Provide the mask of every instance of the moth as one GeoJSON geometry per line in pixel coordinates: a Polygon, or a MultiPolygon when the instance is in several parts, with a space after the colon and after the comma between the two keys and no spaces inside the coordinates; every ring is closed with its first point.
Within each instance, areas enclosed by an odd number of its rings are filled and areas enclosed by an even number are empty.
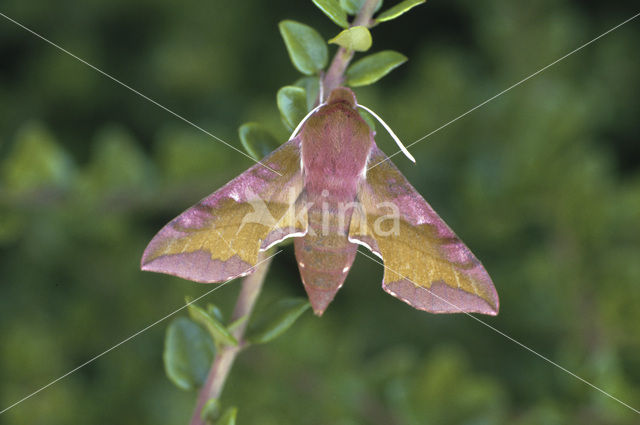
{"type": "MultiPolygon", "coordinates": [[[[258,163],[168,223],[151,241],[144,252],[141,263],[143,270],[164,273],[203,283],[221,282],[251,273],[261,252],[288,238],[294,238],[294,250],[303,284],[315,313],[321,316],[342,285],[353,263],[359,244],[381,258],[384,265],[383,290],[418,309],[434,313],[477,312],[496,316],[499,306],[498,296],[490,277],[478,260],[376,145],[373,132],[357,111],[358,106],[372,112],[358,103],[352,90],[341,87],[332,91],[327,101],[314,109],[302,121],[289,140],[258,163]]],[[[380,120],[406,154],[413,159],[386,124],[380,120]]]]}

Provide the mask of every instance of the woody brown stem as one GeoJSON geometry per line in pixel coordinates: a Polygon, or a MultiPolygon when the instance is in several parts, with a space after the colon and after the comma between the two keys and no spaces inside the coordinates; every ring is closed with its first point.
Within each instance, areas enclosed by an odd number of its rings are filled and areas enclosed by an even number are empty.
{"type": "Polygon", "coordinates": [[[224,345],[216,355],[206,381],[200,390],[196,406],[191,419],[190,425],[205,425],[206,421],[202,419],[202,409],[209,400],[219,398],[236,357],[246,344],[244,336],[248,321],[261,290],[273,256],[266,257],[261,254],[258,265],[253,273],[243,279],[242,286],[233,311],[231,322],[244,318],[242,322],[233,329],[232,334],[238,342],[237,346],[224,345]]]}
{"type": "MultiPolygon", "coordinates": [[[[328,96],[332,90],[343,85],[344,81],[344,74],[349,64],[353,57],[354,51],[339,47],[332,61],[330,66],[321,82],[323,88],[324,96],[328,96]]],[[[368,28],[373,26],[374,22],[372,18],[379,0],[367,0],[350,26],[364,26],[368,28]]],[[[322,102],[324,98],[319,101],[322,102]]]]}

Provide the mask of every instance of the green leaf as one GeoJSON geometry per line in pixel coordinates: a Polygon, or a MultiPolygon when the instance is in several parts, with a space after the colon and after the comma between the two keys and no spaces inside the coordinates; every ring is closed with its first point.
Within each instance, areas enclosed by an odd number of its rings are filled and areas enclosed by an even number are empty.
{"type": "MultiPolygon", "coordinates": [[[[0,208],[0,247],[5,244],[9,244],[16,241],[16,240],[24,235],[24,230],[30,226],[29,218],[18,209],[8,210],[0,208]]],[[[2,190],[0,186],[0,192],[2,190]]]]}
{"type": "Polygon", "coordinates": [[[335,37],[328,41],[331,43],[337,44],[349,50],[357,51],[361,52],[366,51],[372,46],[372,38],[368,29],[363,26],[356,26],[342,31],[335,37]]]}
{"type": "Polygon", "coordinates": [[[12,150],[1,166],[1,175],[5,189],[9,194],[19,195],[40,190],[64,190],[70,187],[75,173],[74,167],[69,156],[58,144],[51,133],[38,123],[29,123],[22,127],[17,134],[15,143],[12,150]]]}
{"type": "Polygon", "coordinates": [[[280,21],[279,28],[291,60],[295,67],[304,74],[309,75],[316,74],[326,66],[328,61],[328,47],[318,32],[310,26],[291,20],[280,21]]]}
{"type": "Polygon", "coordinates": [[[204,383],[215,354],[215,346],[205,330],[191,320],[185,317],[179,317],[171,322],[166,333],[163,359],[166,372],[170,380],[179,388],[187,390],[198,388],[204,383]]]}
{"type": "Polygon", "coordinates": [[[405,13],[414,7],[420,4],[425,3],[426,0],[405,0],[401,2],[383,12],[378,16],[374,19],[378,22],[385,22],[396,18],[401,15],[405,13]]]}
{"type": "Polygon", "coordinates": [[[314,4],[326,14],[332,21],[338,25],[343,28],[347,28],[349,25],[346,12],[341,8],[338,0],[312,0],[314,4]]]}
{"type": "Polygon", "coordinates": [[[278,140],[265,127],[258,123],[250,122],[251,123],[246,123],[239,127],[238,132],[241,143],[244,148],[250,156],[258,161],[281,145],[278,140]]]}
{"type": "Polygon", "coordinates": [[[238,342],[223,324],[218,321],[213,315],[211,315],[206,311],[195,304],[188,304],[188,311],[191,318],[197,323],[203,326],[209,333],[214,340],[219,344],[237,346],[238,342]]]}
{"type": "Polygon", "coordinates": [[[375,122],[376,122],[374,118],[369,113],[362,109],[358,110],[359,115],[363,118],[370,128],[371,130],[375,131],[376,127],[375,122]]]}
{"type": "Polygon", "coordinates": [[[353,87],[368,85],[376,82],[398,66],[407,61],[407,57],[395,51],[387,50],[367,56],[359,60],[349,67],[346,73],[346,84],[353,87]]]}
{"type": "Polygon", "coordinates": [[[215,421],[214,425],[235,425],[236,423],[237,409],[236,407],[229,407],[225,412],[217,421],[215,421]]]}
{"type": "Polygon", "coordinates": [[[277,91],[277,104],[285,124],[290,131],[294,129],[298,124],[307,114],[307,97],[306,90],[300,87],[292,86],[286,86],[277,91]]]}
{"type": "MultiPolygon", "coordinates": [[[[351,15],[356,15],[360,10],[363,6],[366,0],[340,0],[340,7],[344,10],[351,15]]],[[[382,5],[382,0],[380,0],[376,7],[374,11],[378,11],[382,5]]]]}
{"type": "Polygon", "coordinates": [[[281,300],[273,304],[265,315],[255,326],[251,326],[247,339],[253,343],[265,343],[271,341],[285,332],[310,306],[309,301],[305,298],[290,298],[281,300]]]}
{"type": "Polygon", "coordinates": [[[91,162],[84,172],[84,177],[81,181],[82,196],[88,198],[103,197],[107,194],[132,195],[137,199],[141,194],[149,191],[153,173],[150,164],[145,155],[139,148],[139,144],[127,130],[118,126],[110,125],[102,129],[97,135],[91,162]]]}
{"type": "Polygon", "coordinates": [[[307,106],[306,111],[310,111],[315,105],[318,99],[320,83],[320,79],[317,77],[302,77],[295,82],[294,85],[305,89],[307,96],[307,106]]]}
{"type": "Polygon", "coordinates": [[[227,328],[230,332],[233,332],[248,319],[248,316],[246,315],[243,316],[237,319],[228,325],[227,328]]]}
{"type": "Polygon", "coordinates": [[[218,399],[212,398],[206,402],[201,411],[201,418],[206,421],[210,421],[211,422],[217,420],[221,415],[221,405],[218,399]]]}
{"type": "Polygon", "coordinates": [[[210,315],[219,321],[222,322],[224,321],[224,317],[222,312],[215,304],[209,303],[208,302],[206,309],[206,310],[209,314],[210,315]]]}
{"type": "Polygon", "coordinates": [[[235,153],[231,154],[217,145],[210,142],[203,133],[188,131],[179,126],[169,125],[158,133],[158,137],[156,145],[156,157],[154,161],[158,166],[164,180],[173,188],[181,187],[188,182],[190,184],[204,178],[216,178],[219,174],[215,171],[228,166],[235,153]]]}

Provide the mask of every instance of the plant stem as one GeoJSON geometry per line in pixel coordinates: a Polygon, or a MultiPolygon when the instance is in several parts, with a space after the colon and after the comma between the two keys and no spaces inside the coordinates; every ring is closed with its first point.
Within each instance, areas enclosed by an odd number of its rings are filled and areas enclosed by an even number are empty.
{"type": "MultiPolygon", "coordinates": [[[[322,81],[324,96],[328,96],[332,90],[342,85],[344,81],[344,74],[346,69],[353,57],[354,53],[352,50],[348,50],[342,47],[339,47],[322,81]]],[[[375,24],[372,18],[379,0],[367,0],[350,26],[364,26],[369,28],[375,24]]],[[[320,99],[321,103],[325,99],[320,99]]]]}
{"type": "Polygon", "coordinates": [[[245,347],[244,335],[249,319],[262,287],[272,259],[266,252],[258,258],[259,264],[254,272],[243,279],[242,286],[233,311],[231,322],[245,317],[244,321],[234,328],[232,334],[238,342],[238,346],[224,346],[216,355],[206,381],[200,391],[195,409],[191,419],[190,425],[203,425],[207,422],[201,418],[201,411],[209,399],[220,397],[225,383],[237,355],[245,347]]]}

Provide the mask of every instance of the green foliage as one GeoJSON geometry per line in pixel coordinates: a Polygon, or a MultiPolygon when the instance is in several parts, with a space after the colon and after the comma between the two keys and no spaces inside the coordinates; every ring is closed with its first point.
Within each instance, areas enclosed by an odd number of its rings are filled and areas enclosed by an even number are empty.
{"type": "Polygon", "coordinates": [[[209,303],[208,303],[206,307],[206,312],[211,316],[220,322],[223,322],[224,317],[222,312],[219,307],[218,308],[215,304],[209,303]]]}
{"type": "Polygon", "coordinates": [[[280,22],[279,27],[281,35],[284,41],[291,60],[295,67],[303,74],[310,75],[316,74],[326,66],[328,61],[328,49],[326,44],[323,39],[316,30],[309,26],[301,23],[290,20],[280,22]]]}
{"type": "Polygon", "coordinates": [[[256,344],[260,344],[269,342],[281,335],[292,326],[295,321],[307,310],[311,307],[307,298],[291,298],[280,300],[270,306],[267,312],[256,322],[251,324],[247,334],[247,340],[256,344]]]}
{"type": "Polygon", "coordinates": [[[32,122],[24,125],[17,135],[15,144],[12,151],[7,158],[3,161],[1,170],[4,186],[9,194],[14,196],[27,195],[36,191],[64,190],[71,184],[74,170],[70,159],[66,153],[57,143],[52,135],[40,125],[32,122]]]}
{"type": "Polygon", "coordinates": [[[185,390],[195,389],[201,386],[205,381],[212,361],[215,354],[215,348],[213,342],[207,335],[206,331],[193,321],[183,317],[179,317],[171,322],[167,329],[163,357],[166,373],[170,380],[177,386],[185,390]]]}
{"type": "MultiPolygon", "coordinates": [[[[366,0],[340,0],[340,4],[341,8],[351,15],[356,15],[360,11],[364,4],[365,4],[366,0]]],[[[382,4],[382,0],[380,0],[376,6],[375,11],[377,11],[381,8],[382,4]]]]}
{"type": "Polygon", "coordinates": [[[235,320],[227,326],[227,328],[230,332],[234,332],[235,329],[240,326],[248,320],[248,317],[245,315],[235,320]]]}
{"type": "Polygon", "coordinates": [[[369,85],[374,83],[408,60],[405,56],[395,51],[388,50],[366,56],[353,64],[347,69],[346,76],[346,83],[353,87],[369,85]]]}
{"type": "Polygon", "coordinates": [[[246,123],[239,127],[238,134],[242,145],[247,153],[254,159],[259,160],[277,148],[280,144],[276,137],[272,135],[272,133],[259,123],[249,122],[251,123],[246,123]]]}
{"type": "Polygon", "coordinates": [[[91,162],[85,171],[85,175],[81,180],[80,190],[87,195],[85,199],[94,196],[130,197],[138,196],[142,193],[149,193],[153,180],[153,171],[148,160],[137,144],[134,138],[124,128],[109,126],[101,130],[97,136],[91,162]]]}
{"type": "Polygon", "coordinates": [[[403,384],[405,391],[396,402],[404,403],[407,407],[403,414],[407,423],[417,423],[421,422],[446,424],[469,423],[485,423],[490,424],[499,423],[506,418],[502,414],[506,396],[494,380],[487,376],[479,376],[469,369],[469,362],[463,351],[457,348],[443,346],[436,349],[417,366],[409,375],[405,375],[403,384]],[[449,405],[448,409],[439,409],[444,404],[449,405]]]}
{"type": "Polygon", "coordinates": [[[212,140],[205,135],[184,127],[167,126],[158,132],[154,145],[154,162],[158,169],[159,174],[166,183],[172,185],[184,186],[195,181],[201,181],[206,179],[215,180],[219,175],[219,171],[236,163],[231,158],[236,158],[237,152],[219,149],[218,142],[212,140]]]}
{"type": "Polygon", "coordinates": [[[279,109],[284,123],[288,130],[292,131],[305,116],[307,113],[307,93],[305,89],[297,86],[286,86],[281,88],[280,88],[276,96],[278,109],[279,109]]]}
{"type": "Polygon", "coordinates": [[[408,11],[414,7],[426,2],[426,0],[404,0],[399,3],[379,14],[376,18],[376,22],[384,22],[395,19],[408,11]]]}
{"type": "Polygon", "coordinates": [[[339,26],[346,29],[349,25],[346,12],[340,6],[339,0],[312,0],[315,5],[321,10],[335,23],[339,26]]]}
{"type": "Polygon", "coordinates": [[[235,425],[236,423],[237,412],[237,408],[235,407],[229,407],[224,413],[214,424],[215,425],[235,425]]]}
{"type": "Polygon", "coordinates": [[[363,118],[372,130],[375,131],[376,127],[376,121],[374,117],[369,114],[369,113],[362,109],[358,110],[359,115],[363,118]]]}
{"type": "Polygon", "coordinates": [[[361,52],[368,51],[372,44],[372,38],[368,29],[363,26],[355,26],[348,29],[343,30],[335,37],[328,41],[329,43],[333,43],[350,50],[361,52]]]}
{"type": "Polygon", "coordinates": [[[302,77],[293,84],[295,85],[304,88],[306,92],[307,97],[306,110],[309,111],[314,107],[318,99],[320,85],[320,81],[318,77],[302,77]]]}
{"type": "Polygon", "coordinates": [[[210,398],[205,404],[202,409],[201,414],[201,418],[207,421],[212,422],[216,421],[220,417],[222,412],[221,404],[219,400],[215,398],[210,398]]]}
{"type": "Polygon", "coordinates": [[[192,302],[187,308],[191,319],[205,328],[218,346],[225,345],[237,346],[238,342],[237,341],[226,327],[213,315],[209,313],[192,302]]]}
{"type": "Polygon", "coordinates": [[[209,424],[216,425],[235,425],[238,409],[234,406],[228,408],[223,411],[219,400],[215,399],[209,399],[203,408],[200,416],[209,424]]]}
{"type": "Polygon", "coordinates": [[[24,217],[17,213],[12,211],[0,210],[0,246],[13,242],[20,236],[28,224],[25,220],[24,217]]]}

